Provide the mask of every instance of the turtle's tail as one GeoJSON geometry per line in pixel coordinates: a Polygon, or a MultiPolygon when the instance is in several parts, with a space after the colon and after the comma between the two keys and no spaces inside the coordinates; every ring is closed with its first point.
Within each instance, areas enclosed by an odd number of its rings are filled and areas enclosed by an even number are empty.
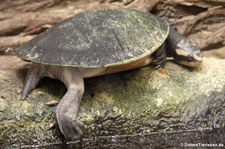
{"type": "Polygon", "coordinates": [[[23,100],[27,97],[31,90],[35,88],[42,76],[42,75],[41,71],[42,72],[38,66],[39,65],[32,65],[32,66],[28,71],[27,76],[26,76],[24,84],[21,95],[21,100],[23,100]]]}

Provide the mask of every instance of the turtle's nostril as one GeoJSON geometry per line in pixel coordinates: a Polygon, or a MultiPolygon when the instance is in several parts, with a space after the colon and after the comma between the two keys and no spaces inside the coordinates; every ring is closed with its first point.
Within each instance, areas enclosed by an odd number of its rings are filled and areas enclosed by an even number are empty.
{"type": "Polygon", "coordinates": [[[203,57],[203,56],[202,52],[199,52],[195,54],[199,57],[203,57]]]}

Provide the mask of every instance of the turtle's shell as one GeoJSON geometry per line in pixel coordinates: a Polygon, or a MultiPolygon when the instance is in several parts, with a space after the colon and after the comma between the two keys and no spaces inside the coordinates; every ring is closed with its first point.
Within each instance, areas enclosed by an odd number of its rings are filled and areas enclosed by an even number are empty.
{"type": "Polygon", "coordinates": [[[138,60],[151,54],[160,47],[168,36],[169,26],[167,22],[155,16],[148,13],[145,13],[130,9],[98,9],[100,10],[89,11],[68,19],[58,24],[39,35],[27,43],[20,46],[14,49],[14,53],[23,59],[38,63],[56,65],[78,67],[105,67],[123,64],[138,60]]]}

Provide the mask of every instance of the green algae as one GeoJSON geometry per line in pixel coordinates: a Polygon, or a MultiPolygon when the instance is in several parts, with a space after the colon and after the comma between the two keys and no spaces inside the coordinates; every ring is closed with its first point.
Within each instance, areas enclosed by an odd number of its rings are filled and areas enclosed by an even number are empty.
{"type": "MultiPolygon", "coordinates": [[[[168,63],[165,68],[159,70],[155,70],[149,67],[145,67],[140,69],[85,80],[85,92],[82,100],[79,118],[85,124],[84,135],[85,138],[104,136],[125,135],[146,134],[154,132],[161,132],[184,131],[194,129],[198,129],[211,128],[215,126],[219,128],[224,127],[225,121],[222,117],[224,109],[224,95],[220,94],[225,92],[224,68],[225,60],[205,59],[201,67],[194,70],[187,69],[172,63],[168,63]]],[[[19,100],[22,83],[21,79],[18,74],[12,71],[1,71],[0,98],[1,103],[0,110],[0,144],[41,144],[44,142],[53,142],[60,141],[59,131],[56,124],[54,111],[56,106],[47,107],[46,103],[53,99],[60,100],[65,92],[65,86],[55,80],[46,80],[36,89],[31,92],[26,101],[19,100]]]]}

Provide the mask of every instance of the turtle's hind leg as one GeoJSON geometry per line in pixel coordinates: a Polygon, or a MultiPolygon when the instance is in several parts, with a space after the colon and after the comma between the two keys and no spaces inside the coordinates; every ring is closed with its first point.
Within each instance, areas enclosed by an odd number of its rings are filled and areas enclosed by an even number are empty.
{"type": "Polygon", "coordinates": [[[56,115],[59,127],[61,131],[65,137],[67,141],[75,140],[81,137],[83,133],[82,134],[82,129],[83,125],[82,124],[78,119],[78,115],[80,106],[80,102],[84,91],[84,87],[83,78],[80,72],[77,68],[70,68],[66,67],[61,69],[62,71],[59,79],[65,84],[68,89],[68,90],[61,100],[57,107],[56,111],[56,115]]]}
{"type": "Polygon", "coordinates": [[[32,64],[31,68],[29,69],[27,74],[25,80],[21,95],[21,100],[23,100],[27,97],[31,90],[35,88],[39,81],[42,76],[43,70],[44,69],[40,66],[36,64],[32,64]]]}
{"type": "Polygon", "coordinates": [[[153,58],[152,64],[156,70],[157,69],[164,67],[166,63],[166,53],[165,42],[158,50],[154,52],[152,56],[153,58]]]}

